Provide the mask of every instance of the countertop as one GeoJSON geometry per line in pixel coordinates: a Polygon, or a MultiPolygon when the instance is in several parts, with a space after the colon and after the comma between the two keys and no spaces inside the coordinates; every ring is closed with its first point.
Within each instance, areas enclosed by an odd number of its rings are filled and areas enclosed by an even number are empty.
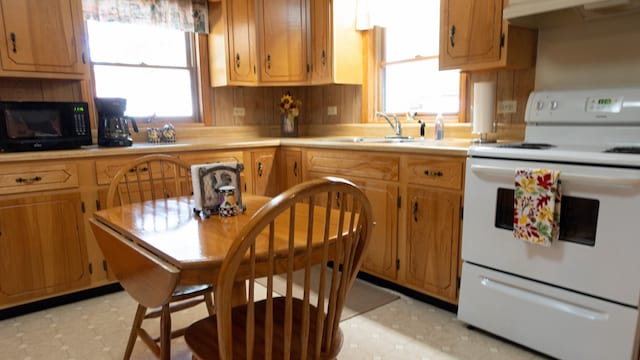
{"type": "Polygon", "coordinates": [[[0,163],[18,162],[53,159],[73,159],[142,154],[212,150],[227,150],[279,146],[290,146],[375,151],[442,155],[465,156],[471,143],[469,139],[444,139],[439,141],[427,139],[423,141],[415,140],[408,142],[353,142],[348,140],[354,137],[299,137],[297,138],[268,138],[234,139],[210,138],[186,139],[178,143],[166,144],[135,143],[130,147],[101,147],[93,145],[71,150],[60,150],[21,152],[6,152],[0,153],[0,163]]]}

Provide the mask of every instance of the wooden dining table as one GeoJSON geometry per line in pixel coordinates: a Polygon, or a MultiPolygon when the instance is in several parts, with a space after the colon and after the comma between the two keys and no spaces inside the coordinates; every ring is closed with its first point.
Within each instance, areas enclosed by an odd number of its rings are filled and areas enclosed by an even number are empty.
{"type": "MultiPolygon", "coordinates": [[[[221,265],[231,245],[241,230],[261,207],[272,198],[243,193],[243,203],[247,210],[239,215],[226,217],[215,215],[205,217],[194,212],[195,200],[191,197],[170,198],[131,204],[97,211],[90,220],[91,227],[108,264],[123,287],[137,302],[148,307],[158,307],[167,303],[172,293],[178,285],[216,284],[221,265]]],[[[238,279],[233,301],[238,304],[246,301],[244,279],[238,279]]],[[[314,234],[320,241],[322,237],[323,221],[322,210],[318,206],[314,220],[318,234],[314,234]]],[[[283,235],[281,241],[276,240],[275,253],[288,251],[287,237],[283,235]]],[[[308,209],[305,204],[299,204],[296,208],[296,219],[304,219],[308,217],[308,209]]],[[[337,217],[331,221],[330,228],[337,228],[337,217]]],[[[283,228],[288,229],[288,216],[284,216],[282,221],[287,222],[283,228]]],[[[305,229],[300,229],[300,238],[305,239],[305,229]]],[[[299,245],[304,248],[304,240],[299,245]]]]}

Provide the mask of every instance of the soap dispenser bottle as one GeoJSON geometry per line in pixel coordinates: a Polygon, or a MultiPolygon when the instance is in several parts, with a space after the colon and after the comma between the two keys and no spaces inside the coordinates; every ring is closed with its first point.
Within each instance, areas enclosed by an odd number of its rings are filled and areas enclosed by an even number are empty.
{"type": "Polygon", "coordinates": [[[434,132],[434,136],[435,140],[442,140],[444,137],[444,125],[443,118],[441,113],[437,113],[439,114],[436,116],[434,132]]]}

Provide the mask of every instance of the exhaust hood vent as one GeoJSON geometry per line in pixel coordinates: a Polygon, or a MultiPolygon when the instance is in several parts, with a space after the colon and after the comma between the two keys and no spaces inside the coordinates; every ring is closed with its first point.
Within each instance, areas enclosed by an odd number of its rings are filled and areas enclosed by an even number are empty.
{"type": "Polygon", "coordinates": [[[518,25],[531,26],[535,27],[537,17],[545,16],[555,13],[573,9],[578,13],[583,20],[587,20],[604,17],[632,13],[640,10],[640,0],[511,0],[508,5],[503,11],[503,18],[513,24],[518,25]]]}

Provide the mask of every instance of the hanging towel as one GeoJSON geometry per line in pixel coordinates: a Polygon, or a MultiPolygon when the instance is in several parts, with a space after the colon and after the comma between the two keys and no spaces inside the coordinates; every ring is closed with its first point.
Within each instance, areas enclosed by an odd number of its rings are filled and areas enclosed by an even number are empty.
{"type": "Polygon", "coordinates": [[[545,169],[517,169],[515,176],[514,207],[514,225],[513,235],[517,239],[548,247],[558,239],[559,230],[561,195],[560,188],[560,171],[545,169]]]}

